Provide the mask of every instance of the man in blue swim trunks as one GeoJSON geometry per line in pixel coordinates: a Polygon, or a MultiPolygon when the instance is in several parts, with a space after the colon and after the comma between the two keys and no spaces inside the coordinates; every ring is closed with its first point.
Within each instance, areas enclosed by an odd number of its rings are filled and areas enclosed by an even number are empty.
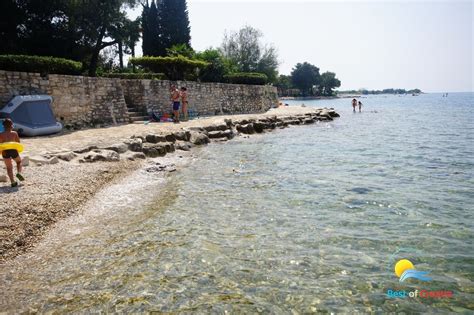
{"type": "Polygon", "coordinates": [[[175,123],[179,123],[179,119],[180,99],[180,93],[176,86],[175,85],[171,85],[170,89],[171,99],[173,105],[174,121],[175,123]]]}
{"type": "MultiPolygon", "coordinates": [[[[16,187],[18,184],[15,180],[13,174],[13,165],[12,160],[16,161],[17,169],[17,173],[16,177],[22,182],[25,178],[21,175],[22,167],[21,159],[17,150],[12,149],[2,151],[3,160],[6,166],[8,175],[10,179],[12,187],[16,187]]],[[[18,135],[13,129],[13,122],[8,118],[3,121],[4,132],[0,134],[0,143],[9,142],[16,142],[21,143],[18,135]]]]}

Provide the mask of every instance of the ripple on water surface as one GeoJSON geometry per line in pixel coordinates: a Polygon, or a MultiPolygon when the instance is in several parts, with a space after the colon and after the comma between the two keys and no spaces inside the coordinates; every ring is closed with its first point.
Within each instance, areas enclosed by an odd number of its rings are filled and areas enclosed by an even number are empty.
{"type": "Polygon", "coordinates": [[[19,259],[0,272],[3,309],[41,311],[178,311],[221,312],[225,311],[287,313],[291,310],[303,312],[468,312],[474,308],[473,202],[472,96],[449,94],[452,105],[438,95],[424,95],[417,97],[370,97],[363,101],[366,112],[353,114],[347,99],[318,102],[305,101],[306,105],[333,105],[343,116],[334,122],[292,128],[246,139],[239,138],[224,144],[216,144],[200,150],[197,159],[186,168],[164,181],[145,173],[138,173],[124,185],[106,190],[82,221],[77,218],[63,231],[59,231],[30,255],[19,259]],[[434,279],[428,283],[410,281],[399,283],[392,270],[394,258],[409,258],[421,270],[429,270],[434,279]],[[389,299],[385,294],[388,289],[404,289],[452,290],[455,295],[450,299],[389,299]]]}

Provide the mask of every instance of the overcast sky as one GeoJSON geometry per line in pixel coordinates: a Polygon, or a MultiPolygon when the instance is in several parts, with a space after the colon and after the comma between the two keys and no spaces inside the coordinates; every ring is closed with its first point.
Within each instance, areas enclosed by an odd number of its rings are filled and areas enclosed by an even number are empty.
{"type": "MultiPolygon", "coordinates": [[[[212,1],[208,0],[187,0],[191,29],[192,47],[197,50],[220,46],[225,31],[236,30],[247,24],[259,29],[264,33],[264,42],[273,44],[277,47],[281,63],[279,69],[280,74],[289,74],[296,63],[306,61],[319,67],[321,72],[333,71],[342,82],[341,90],[365,88],[371,89],[396,88],[419,88],[426,92],[465,91],[474,91],[473,80],[474,67],[473,60],[474,45],[473,40],[473,2],[452,0],[440,1],[331,1],[229,0],[212,1]]],[[[136,8],[129,16],[138,16],[142,8],[136,8]]]]}

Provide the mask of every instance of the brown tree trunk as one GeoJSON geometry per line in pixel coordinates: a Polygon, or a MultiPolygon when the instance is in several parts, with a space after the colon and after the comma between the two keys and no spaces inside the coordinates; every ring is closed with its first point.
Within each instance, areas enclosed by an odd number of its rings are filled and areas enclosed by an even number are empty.
{"type": "Polygon", "coordinates": [[[99,35],[97,39],[95,47],[94,47],[90,62],[89,64],[88,75],[93,77],[96,76],[96,72],[98,61],[100,51],[103,47],[102,46],[102,40],[105,34],[105,27],[103,26],[100,31],[99,35]]]}
{"type": "Polygon", "coordinates": [[[124,68],[123,59],[123,48],[122,41],[119,41],[118,44],[119,63],[120,69],[123,69],[124,68]]]}

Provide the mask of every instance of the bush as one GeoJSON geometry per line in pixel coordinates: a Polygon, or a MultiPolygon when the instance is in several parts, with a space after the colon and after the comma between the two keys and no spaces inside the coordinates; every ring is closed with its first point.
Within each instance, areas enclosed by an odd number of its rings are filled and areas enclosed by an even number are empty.
{"type": "Polygon", "coordinates": [[[268,79],[266,74],[261,73],[235,73],[233,74],[225,75],[224,78],[226,82],[234,84],[239,84],[258,85],[262,85],[266,84],[268,79]]]}
{"type": "Polygon", "coordinates": [[[169,80],[182,80],[189,75],[193,75],[196,69],[203,69],[207,67],[209,63],[202,61],[188,58],[183,56],[165,57],[154,57],[144,56],[146,57],[131,58],[129,61],[131,64],[142,67],[149,70],[153,72],[161,72],[165,74],[169,80]]]}
{"type": "Polygon", "coordinates": [[[161,80],[165,79],[165,75],[162,73],[105,73],[101,76],[110,78],[129,79],[152,79],[161,80]]]}
{"type": "Polygon", "coordinates": [[[51,57],[39,56],[17,55],[0,55],[0,69],[10,71],[31,72],[45,74],[81,74],[82,63],[67,59],[51,57]]]}

